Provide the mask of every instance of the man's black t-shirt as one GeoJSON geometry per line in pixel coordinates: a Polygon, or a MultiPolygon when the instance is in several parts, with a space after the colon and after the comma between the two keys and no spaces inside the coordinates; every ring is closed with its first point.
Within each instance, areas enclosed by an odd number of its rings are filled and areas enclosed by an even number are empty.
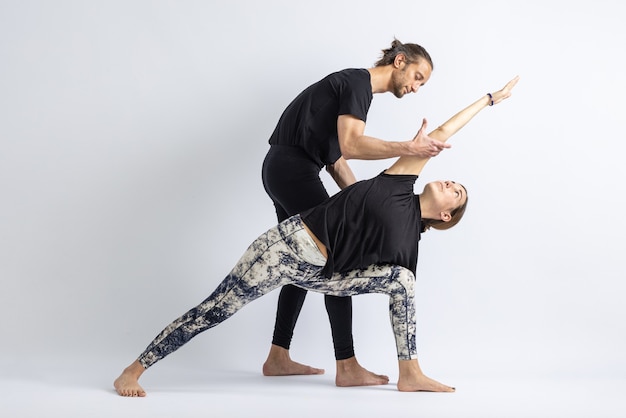
{"type": "Polygon", "coordinates": [[[345,272],[366,267],[373,264],[392,264],[404,267],[416,273],[418,246],[421,229],[421,213],[418,195],[414,195],[413,188],[418,175],[389,175],[382,173],[376,177],[355,183],[336,194],[323,203],[300,214],[303,221],[328,249],[328,259],[322,273],[329,278],[334,272],[345,272]]]}
{"type": "Polygon", "coordinates": [[[346,69],[331,74],[307,88],[294,99],[282,114],[276,127],[268,142],[273,145],[282,145],[297,146],[303,149],[320,168],[336,161],[342,156],[338,141],[337,124],[337,118],[341,115],[352,115],[365,122],[373,96],[372,92],[370,75],[368,69],[346,69]]]}

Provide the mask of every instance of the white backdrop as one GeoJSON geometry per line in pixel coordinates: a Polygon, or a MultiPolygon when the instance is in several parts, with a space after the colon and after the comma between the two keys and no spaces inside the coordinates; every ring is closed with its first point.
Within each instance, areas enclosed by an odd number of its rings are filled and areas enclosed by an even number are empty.
{"type": "MultiPolygon", "coordinates": [[[[275,223],[274,209],[261,184],[260,170],[268,139],[284,107],[305,87],[336,69],[371,66],[394,38],[423,45],[433,57],[435,68],[430,81],[419,93],[399,100],[389,94],[375,95],[365,133],[390,140],[411,139],[426,116],[432,129],[461,108],[519,74],[522,78],[509,101],[482,113],[452,140],[453,147],[428,164],[416,191],[428,180],[455,179],[469,188],[470,204],[464,222],[450,232],[428,232],[422,239],[418,277],[419,345],[424,368],[436,377],[468,375],[625,377],[624,268],[622,253],[624,190],[623,158],[625,95],[623,47],[626,36],[617,1],[575,2],[547,1],[508,2],[494,1],[264,1],[0,1],[0,305],[1,364],[23,359],[32,371],[78,360],[77,370],[94,363],[111,365],[111,380],[170,321],[208,296],[253,238],[275,223]]],[[[248,306],[223,325],[203,334],[166,361],[190,367],[259,370],[270,345],[277,296],[277,291],[248,306]]],[[[365,367],[394,376],[395,352],[384,295],[354,297],[354,331],[358,357],[365,367]]],[[[334,372],[331,337],[321,294],[308,294],[291,351],[293,358],[334,372]]],[[[358,179],[374,176],[391,162],[351,162],[358,179]]],[[[331,192],[337,188],[324,176],[331,192]]]]}

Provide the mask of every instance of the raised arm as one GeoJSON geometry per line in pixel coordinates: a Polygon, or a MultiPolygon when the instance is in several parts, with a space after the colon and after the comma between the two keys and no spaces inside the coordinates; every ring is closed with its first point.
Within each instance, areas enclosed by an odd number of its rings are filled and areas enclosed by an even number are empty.
{"type": "MultiPolygon", "coordinates": [[[[486,107],[494,105],[499,103],[511,95],[511,91],[518,81],[519,75],[506,84],[502,89],[494,93],[488,94],[479,99],[456,114],[428,135],[431,138],[444,142],[466,125],[473,117],[486,107]]],[[[388,174],[410,174],[419,175],[430,157],[407,156],[402,156],[385,172],[388,174]]],[[[424,135],[427,127],[426,119],[424,119],[417,136],[424,135]]]]}

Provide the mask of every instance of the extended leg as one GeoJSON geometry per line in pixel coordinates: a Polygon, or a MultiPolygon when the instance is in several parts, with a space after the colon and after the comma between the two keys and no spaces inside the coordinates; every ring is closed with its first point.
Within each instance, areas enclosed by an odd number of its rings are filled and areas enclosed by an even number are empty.
{"type": "Polygon", "coordinates": [[[137,382],[143,372],[139,367],[146,369],[182,346],[196,335],[224,321],[248,303],[281,286],[290,283],[293,278],[301,278],[319,273],[320,268],[304,262],[288,242],[297,233],[306,233],[296,221],[289,220],[273,228],[253,242],[227,277],[222,281],[211,295],[200,304],[186,313],[166,327],[152,342],[133,364],[126,368],[113,385],[121,396],[143,396],[146,394],[137,382]]]}

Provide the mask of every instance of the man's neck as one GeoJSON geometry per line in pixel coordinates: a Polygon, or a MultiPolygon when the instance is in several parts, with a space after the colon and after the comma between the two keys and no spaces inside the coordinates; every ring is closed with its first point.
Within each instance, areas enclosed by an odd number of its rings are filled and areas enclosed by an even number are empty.
{"type": "Polygon", "coordinates": [[[394,68],[390,65],[384,65],[386,66],[374,67],[368,69],[370,76],[372,89],[372,93],[384,93],[390,91],[390,87],[391,75],[394,68]]]}

